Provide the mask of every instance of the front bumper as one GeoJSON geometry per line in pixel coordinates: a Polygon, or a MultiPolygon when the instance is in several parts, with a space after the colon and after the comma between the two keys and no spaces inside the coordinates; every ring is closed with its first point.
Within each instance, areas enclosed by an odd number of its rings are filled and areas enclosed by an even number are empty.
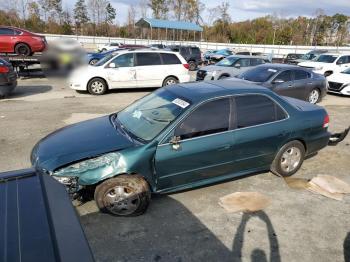
{"type": "Polygon", "coordinates": [[[350,85],[346,85],[342,83],[333,82],[329,81],[328,83],[329,85],[327,90],[329,93],[333,93],[345,95],[350,96],[350,85]]]}

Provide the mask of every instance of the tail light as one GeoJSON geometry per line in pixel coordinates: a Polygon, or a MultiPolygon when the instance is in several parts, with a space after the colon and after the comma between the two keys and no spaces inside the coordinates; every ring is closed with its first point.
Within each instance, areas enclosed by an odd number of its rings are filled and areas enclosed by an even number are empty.
{"type": "Polygon", "coordinates": [[[8,73],[10,70],[7,66],[0,66],[0,73],[8,73]]]}
{"type": "Polygon", "coordinates": [[[323,126],[323,128],[327,128],[329,126],[330,118],[329,120],[329,115],[327,114],[324,119],[323,126]]]}
{"type": "Polygon", "coordinates": [[[183,66],[187,69],[189,69],[189,64],[183,64],[183,66]]]}

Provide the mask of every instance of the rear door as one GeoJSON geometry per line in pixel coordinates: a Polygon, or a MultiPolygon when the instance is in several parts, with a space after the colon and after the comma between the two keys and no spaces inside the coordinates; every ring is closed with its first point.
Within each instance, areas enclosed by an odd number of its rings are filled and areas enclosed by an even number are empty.
{"type": "Polygon", "coordinates": [[[134,53],[125,53],[127,54],[122,54],[113,59],[105,68],[108,81],[110,88],[115,88],[134,87],[137,85],[136,76],[136,70],[134,66],[134,53]],[[109,66],[114,63],[115,67],[111,67],[109,66]]]}
{"type": "Polygon", "coordinates": [[[293,89],[294,91],[292,93],[293,97],[303,100],[307,100],[306,99],[309,93],[312,89],[316,87],[316,82],[311,78],[311,74],[310,73],[303,70],[295,69],[294,71],[293,69],[294,77],[294,85],[293,89]]]}
{"type": "Polygon", "coordinates": [[[274,101],[270,98],[264,95],[241,95],[235,98],[235,120],[234,144],[232,151],[235,162],[233,172],[240,172],[268,166],[271,164],[278,149],[288,140],[290,133],[289,121],[285,121],[288,117],[287,113],[274,101]]]}
{"type": "Polygon", "coordinates": [[[1,28],[0,26],[0,52],[4,53],[8,52],[10,53],[14,52],[14,48],[16,41],[16,36],[13,29],[7,28],[1,28]]]}
{"type": "Polygon", "coordinates": [[[164,72],[164,67],[162,64],[160,54],[157,52],[135,52],[136,58],[136,71],[137,87],[161,87],[162,83],[166,76],[166,72],[164,72]]]}
{"type": "Polygon", "coordinates": [[[180,75],[186,74],[187,73],[187,69],[183,66],[180,60],[176,54],[168,53],[160,53],[161,58],[163,66],[163,68],[162,72],[164,72],[163,78],[164,76],[164,78],[170,75],[173,75],[177,77],[180,75]]]}

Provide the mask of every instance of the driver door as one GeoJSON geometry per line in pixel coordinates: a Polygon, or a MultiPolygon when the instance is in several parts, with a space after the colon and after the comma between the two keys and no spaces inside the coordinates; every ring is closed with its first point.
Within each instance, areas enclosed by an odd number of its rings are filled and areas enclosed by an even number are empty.
{"type": "Polygon", "coordinates": [[[136,87],[137,82],[136,79],[136,70],[134,66],[134,53],[125,53],[127,54],[122,54],[114,58],[105,68],[110,89],[111,88],[136,87]]]}
{"type": "Polygon", "coordinates": [[[207,102],[198,107],[179,123],[171,133],[166,141],[158,146],[155,157],[155,166],[157,177],[157,186],[159,190],[179,187],[204,180],[227,174],[233,169],[233,164],[232,147],[234,142],[232,128],[233,128],[232,117],[233,106],[231,98],[222,98],[207,102]],[[174,141],[175,136],[178,141],[174,141]],[[169,140],[173,137],[172,141],[169,140]]]}

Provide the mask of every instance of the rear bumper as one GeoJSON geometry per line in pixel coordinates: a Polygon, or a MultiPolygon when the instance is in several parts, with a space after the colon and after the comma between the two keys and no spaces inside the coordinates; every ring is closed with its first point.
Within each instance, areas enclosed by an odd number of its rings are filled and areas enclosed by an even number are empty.
{"type": "Polygon", "coordinates": [[[349,127],[343,131],[343,132],[331,134],[329,139],[328,144],[329,146],[333,146],[337,145],[337,144],[345,139],[348,134],[350,130],[350,127],[349,127]]]}

